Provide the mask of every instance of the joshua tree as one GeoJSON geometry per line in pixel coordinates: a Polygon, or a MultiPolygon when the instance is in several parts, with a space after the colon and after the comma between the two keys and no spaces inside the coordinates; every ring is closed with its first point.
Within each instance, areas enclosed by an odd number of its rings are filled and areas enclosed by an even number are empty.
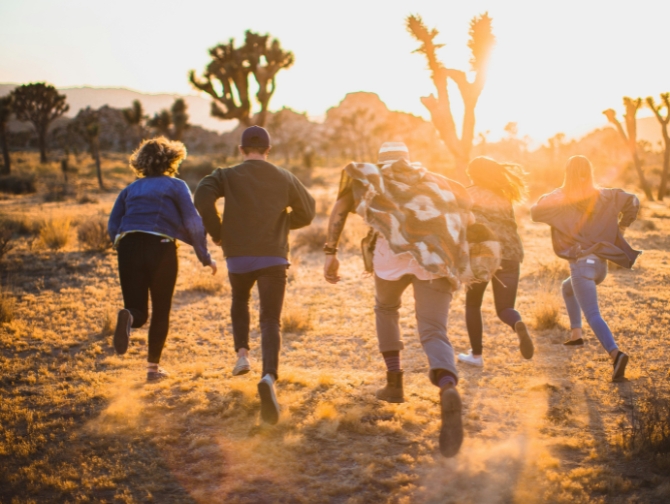
{"type": "Polygon", "coordinates": [[[148,126],[156,130],[159,134],[164,136],[170,138],[171,134],[172,116],[169,110],[164,109],[157,113],[153,115],[155,116],[147,121],[147,126],[148,126]]]}
{"type": "Polygon", "coordinates": [[[66,104],[66,96],[58,93],[54,86],[43,83],[32,83],[17,87],[12,91],[13,99],[13,108],[17,118],[22,121],[30,121],[33,125],[37,134],[40,148],[40,163],[47,163],[46,148],[47,133],[50,123],[67,112],[70,106],[66,104]]]}
{"type": "Polygon", "coordinates": [[[190,127],[189,122],[188,124],[189,116],[187,113],[187,106],[185,102],[182,98],[177,98],[173,104],[171,110],[172,121],[174,125],[173,139],[180,141],[182,140],[184,131],[190,127]]]}
{"type": "Polygon", "coordinates": [[[0,98],[0,141],[2,148],[4,164],[2,170],[0,170],[0,174],[9,174],[11,169],[10,164],[10,159],[7,136],[7,124],[12,113],[12,94],[0,98]]]}
{"type": "Polygon", "coordinates": [[[465,173],[473,143],[475,122],[475,109],[486,80],[488,64],[496,39],[492,32],[491,19],[487,12],[482,15],[474,17],[470,23],[468,47],[471,51],[470,67],[474,74],[474,80],[469,82],[465,71],[445,67],[443,63],[437,59],[436,52],[444,44],[435,44],[434,39],[440,33],[435,29],[428,29],[419,15],[411,15],[406,18],[406,26],[411,35],[422,44],[415,52],[423,53],[427,60],[432,80],[437,92],[437,97],[431,95],[420,99],[429,112],[434,125],[455,159],[456,167],[456,178],[466,182],[467,178],[465,173]],[[451,79],[456,83],[464,104],[461,138],[459,139],[451,107],[451,103],[447,85],[447,79],[451,79]]]}
{"type": "Polygon", "coordinates": [[[235,48],[232,37],[227,44],[219,44],[209,50],[212,60],[206,68],[202,78],[198,78],[194,71],[190,71],[190,81],[198,89],[204,91],[212,96],[211,115],[223,119],[236,119],[244,126],[252,125],[251,107],[248,77],[251,72],[258,83],[259,90],[256,96],[261,108],[255,119],[255,124],[265,126],[268,105],[276,86],[275,76],[281,69],[290,67],[294,61],[293,53],[282,49],[277,38],[271,41],[268,34],[262,35],[246,30],[244,46],[235,48]],[[214,85],[213,80],[219,80],[219,85],[214,85]]]}
{"type": "Polygon", "coordinates": [[[636,127],[636,114],[642,103],[641,98],[633,99],[624,96],[623,101],[626,110],[624,116],[626,127],[625,131],[622,125],[616,117],[616,112],[612,109],[608,109],[602,112],[607,118],[609,122],[615,126],[621,137],[626,143],[630,153],[640,181],[640,186],[649,201],[654,200],[651,190],[646,180],[638,154],[637,148],[636,127]]]}
{"type": "Polygon", "coordinates": [[[668,133],[668,125],[670,121],[670,93],[664,93],[660,95],[662,103],[656,106],[653,97],[647,97],[646,101],[648,106],[652,109],[661,126],[664,143],[664,147],[663,166],[661,180],[658,193],[658,199],[662,201],[666,194],[668,177],[670,170],[670,137],[668,133]],[[665,118],[661,115],[661,111],[664,106],[666,110],[665,118]]]}
{"type": "Polygon", "coordinates": [[[72,131],[83,139],[89,147],[90,153],[96,164],[96,171],[100,189],[104,189],[104,187],[101,170],[100,149],[99,141],[100,129],[99,112],[88,107],[80,111],[70,125],[72,131]]]}
{"type": "Polygon", "coordinates": [[[126,122],[129,126],[137,131],[138,142],[142,140],[144,136],[143,126],[143,122],[146,118],[141,102],[138,100],[134,100],[131,107],[122,110],[123,115],[126,122]]]}

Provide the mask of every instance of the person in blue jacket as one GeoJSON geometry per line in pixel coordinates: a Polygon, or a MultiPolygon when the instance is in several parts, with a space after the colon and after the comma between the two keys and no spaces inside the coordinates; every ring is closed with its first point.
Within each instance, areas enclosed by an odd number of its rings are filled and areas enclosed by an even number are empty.
{"type": "Polygon", "coordinates": [[[137,175],[138,179],[122,190],[116,200],[108,221],[108,233],[118,252],[119,277],[125,306],[119,311],[113,341],[117,354],[123,354],[127,351],[131,327],[136,328],[143,326],[148,318],[148,300],[151,296],[152,312],[148,335],[148,358],[147,381],[159,380],[169,375],[157,366],[168,334],[171,305],[178,270],[177,239],[193,246],[199,262],[212,269],[212,274],[216,274],[217,268],[216,263],[208,253],[204,225],[194,206],[189,188],[183,180],[175,178],[180,164],[188,154],[183,143],[161,137],[143,141],[139,147],[130,157],[130,165],[137,175]]]}
{"type": "Polygon", "coordinates": [[[562,284],[562,291],[571,324],[572,336],[563,344],[578,347],[584,344],[582,336],[582,312],[594,333],[611,358],[613,367],[612,381],[623,381],[629,357],[620,350],[609,327],[600,313],[596,288],[606,277],[608,260],[624,268],[631,268],[641,252],[633,249],[624,238],[624,230],[636,220],[639,209],[639,200],[635,195],[616,188],[599,188],[594,184],[592,164],[585,156],[574,156],[568,159],[563,186],[544,196],[531,209],[531,216],[534,221],[550,224],[553,247],[557,256],[569,261],[571,276],[562,284]]]}

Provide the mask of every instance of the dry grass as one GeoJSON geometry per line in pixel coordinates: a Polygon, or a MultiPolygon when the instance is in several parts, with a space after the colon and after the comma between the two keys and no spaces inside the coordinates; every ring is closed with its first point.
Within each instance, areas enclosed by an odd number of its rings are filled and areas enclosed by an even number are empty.
{"type": "Polygon", "coordinates": [[[43,245],[48,248],[54,250],[62,249],[68,244],[70,236],[71,222],[70,218],[55,218],[49,220],[44,223],[40,231],[40,239],[43,245]]]}
{"type": "Polygon", "coordinates": [[[11,322],[14,318],[15,310],[15,305],[16,305],[14,297],[5,289],[0,286],[0,324],[5,323],[11,322]]]}
{"type": "Polygon", "coordinates": [[[540,330],[552,329],[561,326],[561,314],[564,308],[561,298],[553,291],[542,289],[535,294],[535,303],[531,311],[533,319],[533,328],[540,330]]]}
{"type": "MultiPolygon", "coordinates": [[[[179,247],[180,270],[167,342],[161,363],[172,375],[160,384],[144,384],[148,328],[133,330],[127,355],[114,356],[110,332],[122,303],[114,254],[85,254],[68,244],[57,252],[30,246],[31,236],[17,234],[15,247],[0,265],[0,281],[12,284],[13,318],[0,325],[0,502],[67,502],[254,503],[258,502],[411,503],[664,503],[670,495],[664,458],[625,446],[622,433],[631,432],[632,411],[642,411],[647,381],[666,381],[668,373],[670,246],[670,219],[650,217],[659,230],[630,229],[629,235],[634,247],[645,249],[644,269],[612,270],[599,291],[602,310],[621,347],[631,355],[627,382],[611,384],[609,359],[587,328],[585,348],[567,351],[560,343],[568,332],[560,326],[533,330],[536,354],[530,362],[520,357],[516,335],[497,319],[489,291],[483,304],[485,368],[459,367],[466,436],[462,451],[454,460],[441,459],[437,446],[439,415],[437,390],[428,382],[426,358],[416,335],[411,289],[405,294],[400,312],[407,404],[391,405],[375,400],[374,392],[384,381],[384,367],[375,338],[373,282],[361,278],[362,264],[355,248],[365,229],[353,214],[346,229],[354,246],[341,248],[342,284],[333,287],[322,280],[322,253],[302,250],[287,288],[285,311],[304,329],[291,333],[284,326],[277,395],[283,408],[279,423],[274,428],[260,423],[256,386],[261,364],[258,296],[254,289],[251,302],[251,374],[231,377],[235,361],[229,313],[230,294],[223,270],[215,278],[199,265],[190,246],[179,247]]],[[[559,288],[562,263],[542,266],[552,254],[548,229],[525,220],[522,227],[526,253],[517,306],[532,326],[544,291],[564,318],[559,288]]],[[[116,194],[98,193],[98,203],[43,203],[42,213],[46,218],[78,221],[109,212],[116,194]]],[[[457,353],[469,349],[461,291],[454,296],[449,319],[449,336],[457,353]]],[[[0,200],[0,213],[22,220],[42,201],[40,194],[0,200]]],[[[330,180],[318,198],[334,197],[338,172],[321,170],[314,174],[330,180]]],[[[220,250],[210,247],[216,260],[223,266],[220,250]]],[[[658,398],[667,400],[668,390],[658,388],[658,398]]],[[[652,211],[667,214],[659,204],[652,211]]]]}
{"type": "Polygon", "coordinates": [[[307,309],[288,306],[283,309],[281,324],[282,331],[288,333],[303,333],[312,329],[312,324],[311,313],[307,309]]]}
{"type": "Polygon", "coordinates": [[[77,235],[79,243],[85,250],[101,252],[106,250],[112,247],[112,243],[107,232],[107,220],[102,218],[92,218],[79,225],[77,229],[77,235]]]}

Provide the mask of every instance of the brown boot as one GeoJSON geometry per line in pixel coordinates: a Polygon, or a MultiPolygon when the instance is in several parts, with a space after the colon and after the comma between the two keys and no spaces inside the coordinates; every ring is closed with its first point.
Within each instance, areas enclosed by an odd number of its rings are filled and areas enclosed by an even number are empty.
{"type": "Polygon", "coordinates": [[[404,403],[403,384],[403,371],[387,371],[387,386],[376,391],[376,397],[381,400],[391,403],[404,403]]]}

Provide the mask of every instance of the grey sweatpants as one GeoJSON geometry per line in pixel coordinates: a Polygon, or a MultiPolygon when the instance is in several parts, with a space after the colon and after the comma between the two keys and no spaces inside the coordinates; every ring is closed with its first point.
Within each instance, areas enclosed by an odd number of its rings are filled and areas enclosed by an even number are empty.
{"type": "Polygon", "coordinates": [[[375,303],[376,326],[380,352],[399,351],[405,348],[400,336],[399,319],[399,311],[403,292],[411,283],[414,291],[416,320],[421,343],[429,361],[430,371],[429,375],[431,382],[437,385],[437,370],[445,370],[458,377],[454,356],[454,350],[447,336],[447,319],[453,292],[452,284],[445,278],[430,280],[419,280],[413,275],[404,275],[399,280],[390,281],[382,279],[375,275],[375,303]]]}

